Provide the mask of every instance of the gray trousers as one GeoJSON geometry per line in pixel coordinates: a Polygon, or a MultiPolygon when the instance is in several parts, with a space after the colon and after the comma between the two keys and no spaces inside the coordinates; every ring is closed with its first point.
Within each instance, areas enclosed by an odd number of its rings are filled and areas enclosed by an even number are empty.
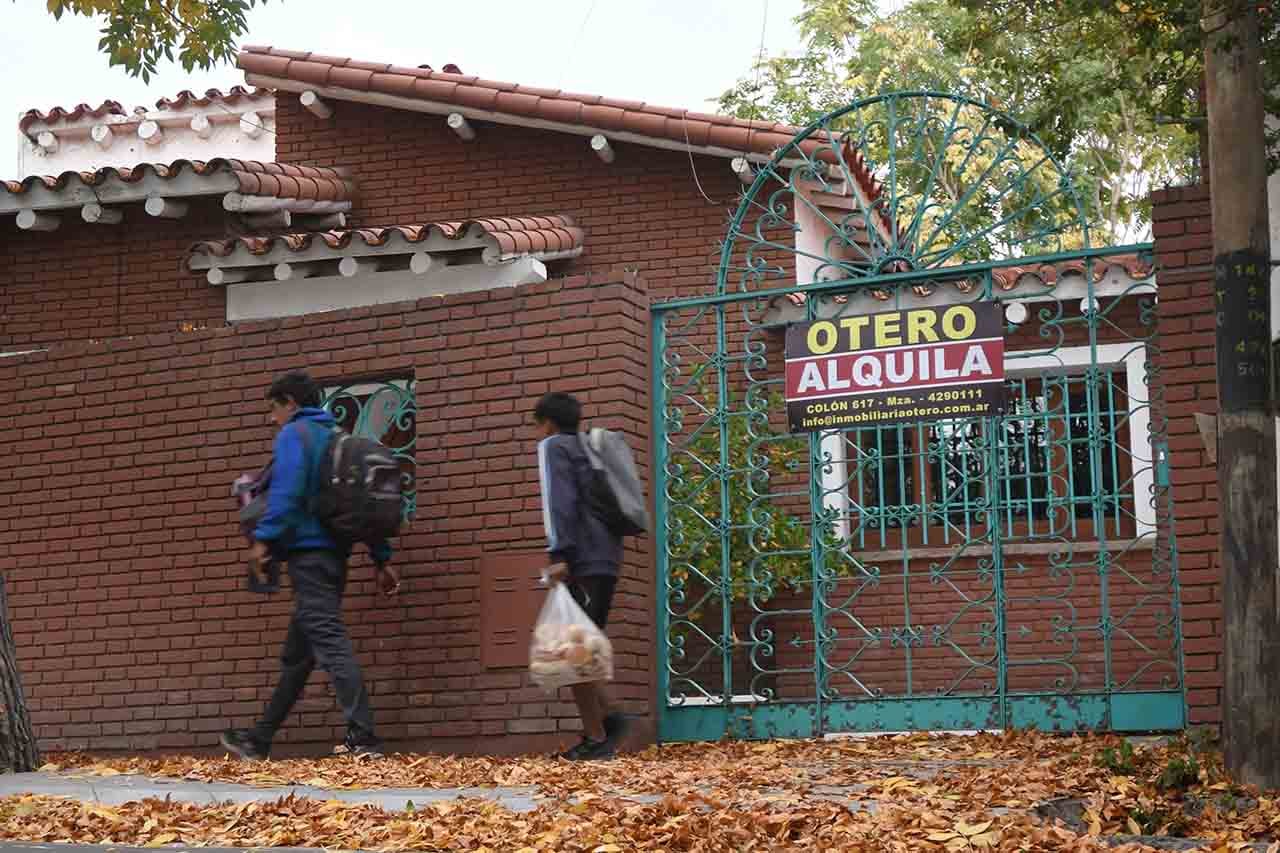
{"type": "Polygon", "coordinates": [[[309,677],[317,665],[328,674],[347,724],[349,741],[356,744],[372,744],[377,742],[370,705],[359,665],[341,615],[341,604],[346,582],[347,568],[344,556],[326,549],[291,553],[288,564],[295,605],[281,657],[282,669],[281,678],[254,733],[261,742],[269,744],[302,694],[309,677]]]}

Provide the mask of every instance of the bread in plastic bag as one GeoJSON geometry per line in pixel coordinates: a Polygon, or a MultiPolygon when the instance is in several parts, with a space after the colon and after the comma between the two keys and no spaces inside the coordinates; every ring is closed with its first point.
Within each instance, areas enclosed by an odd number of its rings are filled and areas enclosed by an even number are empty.
{"type": "Polygon", "coordinates": [[[613,680],[612,644],[574,599],[563,583],[555,583],[551,588],[535,625],[530,654],[530,675],[535,684],[550,691],[574,684],[613,680]]]}

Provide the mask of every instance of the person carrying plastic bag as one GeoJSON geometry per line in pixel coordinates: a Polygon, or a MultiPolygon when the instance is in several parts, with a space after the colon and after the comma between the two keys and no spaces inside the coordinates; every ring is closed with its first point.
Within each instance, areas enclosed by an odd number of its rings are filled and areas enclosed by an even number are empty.
{"type": "Polygon", "coordinates": [[[549,393],[538,402],[533,416],[544,437],[537,446],[543,516],[551,564],[543,573],[544,580],[553,584],[539,619],[531,648],[531,678],[548,690],[570,685],[583,723],[583,740],[561,756],[569,760],[598,760],[612,757],[628,728],[628,721],[615,704],[604,685],[612,678],[612,650],[604,634],[622,559],[622,534],[592,509],[595,478],[589,447],[578,434],[582,405],[569,394],[549,393]]]}

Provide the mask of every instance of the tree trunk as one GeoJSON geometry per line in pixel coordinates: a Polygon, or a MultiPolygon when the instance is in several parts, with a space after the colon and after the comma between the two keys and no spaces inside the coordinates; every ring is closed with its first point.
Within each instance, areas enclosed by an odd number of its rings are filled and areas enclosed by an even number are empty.
{"type": "Polygon", "coordinates": [[[4,578],[0,575],[0,772],[29,772],[39,767],[39,757],[35,738],[26,705],[16,659],[14,640],[9,622],[4,578]]]}
{"type": "Polygon", "coordinates": [[[1280,612],[1280,562],[1277,555],[1276,427],[1270,404],[1270,265],[1266,157],[1257,5],[1239,0],[1205,0],[1206,72],[1217,332],[1218,416],[1218,494],[1221,529],[1220,559],[1224,580],[1225,674],[1223,704],[1226,766],[1239,782],[1271,788],[1280,787],[1280,612]]]}

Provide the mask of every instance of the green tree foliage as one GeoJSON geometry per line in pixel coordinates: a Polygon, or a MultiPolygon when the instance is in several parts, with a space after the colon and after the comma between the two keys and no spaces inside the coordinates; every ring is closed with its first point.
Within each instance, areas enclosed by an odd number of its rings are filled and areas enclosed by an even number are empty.
{"type": "Polygon", "coordinates": [[[728,517],[728,563],[733,599],[768,600],[781,584],[810,578],[810,526],[808,520],[792,514],[784,505],[808,507],[808,442],[805,436],[789,436],[770,424],[769,417],[786,411],[780,394],[759,395],[758,405],[734,408],[732,393],[720,409],[727,411],[726,436],[728,478],[722,490],[728,501],[728,516],[723,515],[721,479],[721,432],[716,417],[703,409],[716,395],[705,384],[696,395],[684,398],[686,405],[679,405],[669,456],[670,484],[670,564],[672,581],[686,589],[686,605],[699,613],[706,605],[719,602],[718,587],[722,577],[721,521],[728,517]],[[701,600],[714,587],[717,593],[701,600]]]}
{"type": "MultiPolygon", "coordinates": [[[[1206,110],[1200,98],[1207,37],[1223,24],[1223,15],[1205,16],[1203,0],[950,0],[955,6],[978,13],[974,37],[981,40],[998,39],[1010,31],[1021,33],[1053,32],[1074,20],[1110,22],[1116,27],[1109,44],[1116,57],[1126,63],[1126,73],[1112,77],[1115,84],[1128,86],[1135,74],[1140,84],[1130,91],[1139,98],[1142,110],[1149,116],[1202,127],[1206,110]]],[[[1263,87],[1268,115],[1280,115],[1280,10],[1275,3],[1252,0],[1258,12],[1261,39],[1263,87]]],[[[1272,170],[1280,166],[1280,128],[1268,129],[1268,144],[1272,170]]],[[[1251,0],[1220,0],[1219,6],[1225,16],[1251,0]]]]}
{"type": "Polygon", "coordinates": [[[177,59],[188,72],[197,67],[205,69],[234,57],[237,39],[247,30],[247,11],[266,0],[47,0],[48,11],[58,20],[66,13],[104,19],[99,49],[108,55],[110,65],[124,67],[128,73],[148,81],[162,59],[173,62],[177,50],[177,59]]]}
{"type": "Polygon", "coordinates": [[[1095,232],[1093,243],[1127,241],[1142,235],[1149,222],[1148,195],[1152,187],[1189,177],[1197,147],[1195,136],[1179,124],[1156,123],[1155,103],[1163,103],[1165,90],[1153,94],[1145,54],[1128,17],[1098,3],[1039,0],[915,0],[900,10],[883,16],[866,0],[807,0],[797,23],[807,49],[799,56],[768,57],[720,98],[720,108],[745,117],[760,117],[802,125],[835,108],[885,91],[930,90],[963,94],[990,105],[1025,123],[1055,157],[1074,166],[1075,182],[1084,195],[1095,232]]]}

